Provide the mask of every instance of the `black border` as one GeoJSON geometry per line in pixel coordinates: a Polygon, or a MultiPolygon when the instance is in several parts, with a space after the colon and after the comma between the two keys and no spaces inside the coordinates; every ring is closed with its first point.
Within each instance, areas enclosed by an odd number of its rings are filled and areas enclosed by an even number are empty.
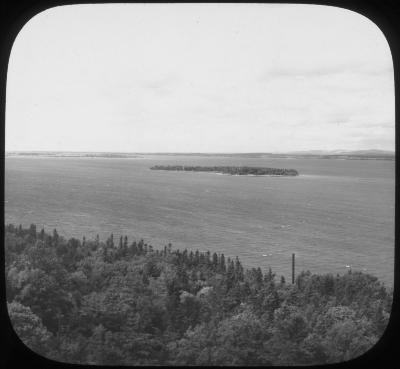
{"type": "MultiPolygon", "coordinates": [[[[399,189],[398,183],[399,163],[399,116],[400,76],[399,71],[400,49],[400,3],[395,0],[343,0],[283,1],[255,1],[250,3],[300,4],[323,5],[339,7],[354,11],[367,17],[378,26],[385,36],[391,49],[394,67],[395,91],[395,113],[396,127],[395,136],[396,157],[395,168],[396,172],[395,201],[395,253],[394,294],[392,310],[388,327],[377,344],[365,354],[355,359],[346,362],[335,364],[312,366],[314,368],[336,368],[357,367],[364,368],[368,367],[393,368],[400,363],[398,351],[400,339],[400,310],[399,299],[400,273],[399,269],[400,255],[398,248],[399,230],[398,223],[399,205],[398,201],[399,189]]],[[[4,181],[5,133],[5,115],[6,87],[8,60],[14,40],[19,32],[28,21],[37,14],[47,9],[57,6],[79,4],[136,3],[164,3],[160,1],[66,1],[44,0],[6,0],[2,7],[0,26],[0,99],[0,117],[1,121],[0,138],[2,148],[0,166],[1,179],[0,184],[3,210],[0,214],[0,222],[1,240],[4,240],[4,181]]],[[[1,271],[0,298],[0,333],[1,337],[0,356],[0,366],[4,368],[25,367],[34,368],[38,367],[43,368],[92,368],[96,367],[107,368],[116,368],[116,366],[104,366],[67,364],[53,361],[44,358],[27,348],[20,340],[13,330],[7,313],[5,291],[5,274],[1,271]]],[[[0,248],[0,261],[4,267],[4,247],[0,248]]],[[[180,3],[178,0],[166,3],[180,3]]],[[[201,0],[199,3],[208,3],[201,0]]],[[[216,3],[224,3],[223,0],[216,3]]]]}

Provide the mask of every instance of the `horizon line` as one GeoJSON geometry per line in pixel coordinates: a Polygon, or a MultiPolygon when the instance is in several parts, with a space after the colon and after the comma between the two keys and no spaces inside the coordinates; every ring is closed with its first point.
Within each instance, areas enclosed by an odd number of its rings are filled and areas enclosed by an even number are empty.
{"type": "Polygon", "coordinates": [[[205,151],[182,151],[178,152],[170,151],[156,151],[158,152],[142,151],[101,151],[64,150],[5,150],[4,153],[88,153],[131,154],[286,154],[293,153],[332,152],[359,152],[363,151],[380,152],[386,152],[395,153],[397,150],[383,149],[379,149],[368,148],[364,149],[326,149],[328,150],[320,149],[301,150],[285,151],[248,151],[238,152],[240,151],[233,152],[223,151],[225,152],[205,151]]]}

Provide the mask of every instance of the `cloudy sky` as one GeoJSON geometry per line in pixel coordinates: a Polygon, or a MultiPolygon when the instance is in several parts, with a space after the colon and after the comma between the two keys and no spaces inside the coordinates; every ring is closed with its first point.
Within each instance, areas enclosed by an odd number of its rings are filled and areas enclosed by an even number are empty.
{"type": "Polygon", "coordinates": [[[62,6],[48,10],[36,16],[27,23],[17,37],[12,50],[9,64],[6,101],[6,150],[116,151],[123,152],[276,152],[300,150],[371,149],[394,150],[394,85],[391,53],[385,37],[374,23],[357,13],[333,7],[305,5],[229,4],[127,4],[111,5],[62,6]]]}

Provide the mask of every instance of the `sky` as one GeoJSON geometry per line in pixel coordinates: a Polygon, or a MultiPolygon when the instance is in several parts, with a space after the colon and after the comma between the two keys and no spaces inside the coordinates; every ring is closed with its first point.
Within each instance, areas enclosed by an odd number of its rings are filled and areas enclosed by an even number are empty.
{"type": "Polygon", "coordinates": [[[334,7],[312,5],[232,4],[98,4],[62,6],[49,9],[33,17],[19,33],[11,51],[7,79],[6,106],[6,151],[197,152],[283,152],[305,150],[354,150],[371,149],[394,150],[394,81],[392,57],[385,36],[372,21],[357,13],[334,7]]]}

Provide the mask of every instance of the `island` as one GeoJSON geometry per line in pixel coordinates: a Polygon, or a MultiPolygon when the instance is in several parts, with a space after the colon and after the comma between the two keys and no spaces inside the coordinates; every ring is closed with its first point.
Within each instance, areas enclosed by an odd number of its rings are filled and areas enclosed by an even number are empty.
{"type": "Polygon", "coordinates": [[[226,174],[235,175],[248,175],[259,176],[263,175],[276,176],[295,176],[299,175],[298,171],[294,169],[273,168],[263,167],[234,166],[195,166],[173,165],[157,165],[150,168],[152,170],[182,171],[206,172],[210,172],[226,174]]]}

